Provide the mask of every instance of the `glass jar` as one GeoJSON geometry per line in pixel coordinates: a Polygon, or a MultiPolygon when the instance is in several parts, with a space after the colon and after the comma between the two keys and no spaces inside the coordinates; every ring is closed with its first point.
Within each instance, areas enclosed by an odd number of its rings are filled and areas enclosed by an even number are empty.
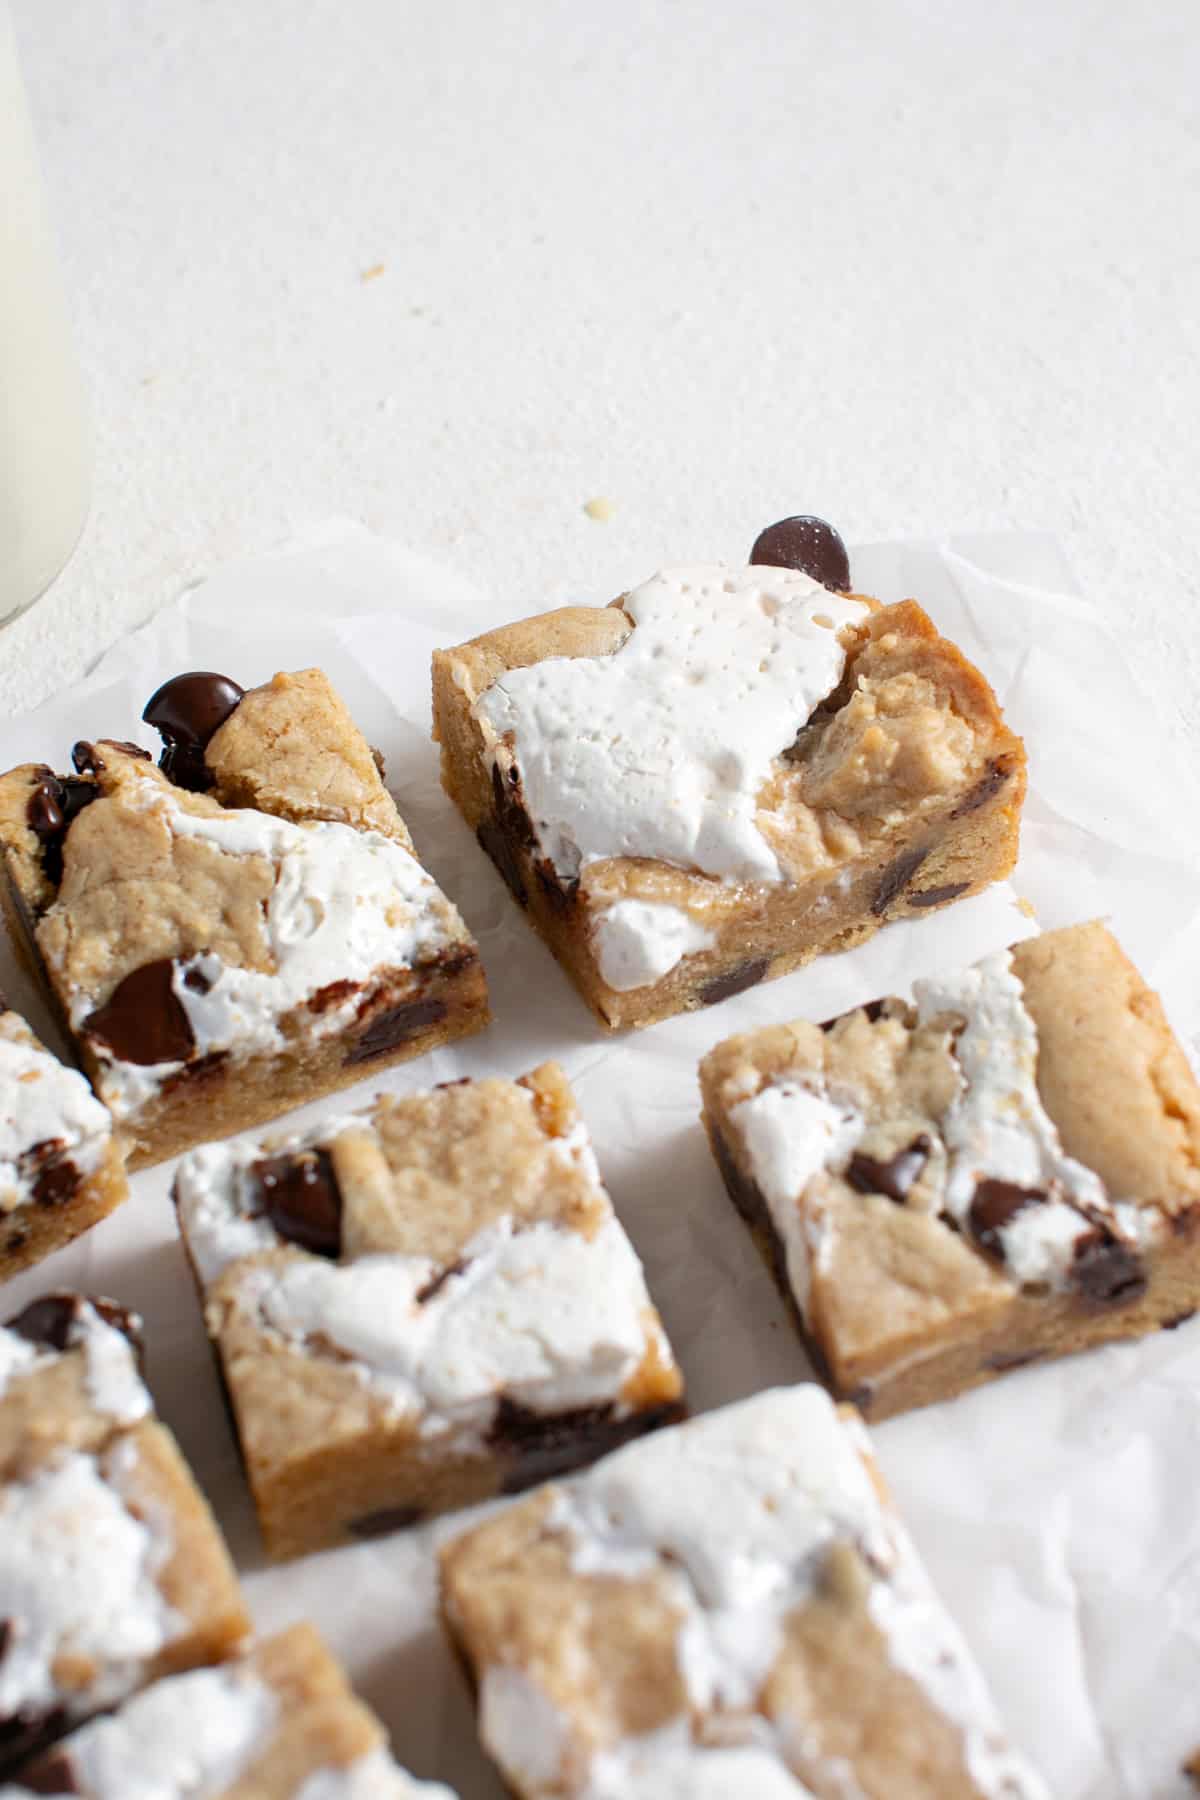
{"type": "Polygon", "coordinates": [[[8,0],[0,0],[0,624],[7,622],[36,600],[66,564],[81,534],[88,510],[90,448],[82,386],[73,348],[61,276],[46,213],[32,127],[18,64],[8,0]]]}

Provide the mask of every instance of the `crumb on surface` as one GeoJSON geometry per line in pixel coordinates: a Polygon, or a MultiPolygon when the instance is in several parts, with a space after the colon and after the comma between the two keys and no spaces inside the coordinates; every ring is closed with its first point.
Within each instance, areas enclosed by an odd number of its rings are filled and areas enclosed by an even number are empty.
{"type": "Polygon", "coordinates": [[[616,503],[611,499],[604,496],[598,496],[590,499],[584,503],[583,510],[589,518],[601,522],[605,522],[612,518],[616,511],[616,503]]]}
{"type": "Polygon", "coordinates": [[[1024,916],[1032,921],[1036,921],[1037,915],[1035,906],[1029,899],[1023,896],[1018,896],[1017,903],[1018,909],[1024,916]]]}
{"type": "Polygon", "coordinates": [[[377,279],[385,273],[386,265],[381,262],[370,266],[362,271],[360,278],[363,284],[377,279]]]}

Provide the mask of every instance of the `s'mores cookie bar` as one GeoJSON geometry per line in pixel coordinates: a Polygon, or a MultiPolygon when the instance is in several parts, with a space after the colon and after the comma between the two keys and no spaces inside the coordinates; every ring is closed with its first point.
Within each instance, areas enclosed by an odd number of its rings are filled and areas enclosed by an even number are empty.
{"type": "Polygon", "coordinates": [[[475,945],[457,912],[419,863],[370,750],[324,674],[283,674],[247,694],[224,676],[192,672],[164,684],[145,711],[167,742],[160,769],[135,745],[113,741],[75,745],[73,777],[31,764],[0,778],[0,843],[8,878],[0,887],[14,928],[78,1044],[84,1066],[130,1148],[133,1167],[160,1161],[192,1143],[242,1129],[484,1025],[488,1017],[485,981],[475,945]]]}
{"type": "Polygon", "coordinates": [[[1042,1782],[1006,1744],[980,1674],[939,1603],[886,1494],[860,1422],[813,1385],[770,1391],[620,1451],[566,1489],[552,1485],[447,1545],[441,1553],[443,1615],[477,1683],[481,1739],[520,1800],[840,1800],[1049,1800],[1042,1782]]]}
{"type": "Polygon", "coordinates": [[[232,1567],[213,1519],[169,1433],[158,1423],[139,1371],[139,1320],[111,1302],[57,1293],[34,1302],[0,1330],[0,1775],[53,1738],[162,1675],[219,1660],[235,1649],[250,1629],[232,1567]]]}
{"type": "Polygon", "coordinates": [[[500,628],[433,657],[434,735],[442,747],[442,782],[539,931],[605,1027],[639,1026],[721,1000],[824,954],[860,943],[891,918],[920,917],[1005,875],[1014,864],[1026,769],[1022,744],[1005,726],[989,684],[935,628],[914,600],[888,606],[853,592],[840,538],[818,521],[789,521],[760,538],[749,566],[668,568],[607,607],[570,607],[500,628]]]}
{"type": "Polygon", "coordinates": [[[82,1800],[284,1800],[456,1800],[448,1787],[413,1780],[391,1758],[380,1722],[354,1696],[342,1672],[312,1626],[301,1623],[264,1642],[234,1661],[162,1679],[111,1714],[84,1726],[18,1773],[12,1785],[0,1787],[0,1800],[21,1800],[24,1795],[80,1796],[82,1800]]]}
{"type": "Polygon", "coordinates": [[[114,1139],[110,1115],[92,1094],[83,1076],[67,1067],[42,1046],[22,1017],[9,1009],[0,994],[0,1282],[65,1245],[113,1210],[129,1194],[122,1157],[114,1139]]]}
{"type": "Polygon", "coordinates": [[[802,1021],[730,1039],[709,1053],[701,1068],[705,1124],[730,1195],[755,1232],[797,1314],[811,1353],[831,1388],[877,1418],[945,1398],[1027,1363],[1178,1324],[1200,1307],[1200,1089],[1155,997],[1104,926],[1095,922],[1037,936],[958,973],[914,983],[914,1002],[883,1000],[817,1026],[802,1021]]]}
{"type": "Polygon", "coordinates": [[[267,1550],[278,1559],[414,1522],[427,1514],[522,1488],[680,1414],[681,1379],[646,1288],[641,1265],[610,1204],[568,1084],[550,1063],[518,1081],[462,1081],[397,1098],[279,1143],[208,1146],[184,1159],[174,1184],[180,1223],[227,1385],[267,1550]]]}

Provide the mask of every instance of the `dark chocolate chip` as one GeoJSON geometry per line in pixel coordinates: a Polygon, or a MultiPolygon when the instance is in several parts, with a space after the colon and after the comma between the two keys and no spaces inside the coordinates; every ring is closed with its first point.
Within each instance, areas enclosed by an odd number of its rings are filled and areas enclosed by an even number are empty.
{"type": "Polygon", "coordinates": [[[371,755],[380,777],[382,781],[386,781],[386,765],[384,755],[377,747],[371,746],[371,755]]]}
{"type": "Polygon", "coordinates": [[[930,1139],[923,1134],[884,1163],[857,1150],[852,1156],[845,1172],[846,1181],[859,1192],[883,1195],[898,1203],[903,1203],[925,1166],[931,1149],[930,1139]]]}
{"type": "Polygon", "coordinates": [[[79,1787],[74,1760],[66,1749],[53,1749],[22,1770],[19,1777],[21,1791],[47,1796],[80,1795],[85,1791],[79,1787]]]}
{"type": "Polygon", "coordinates": [[[103,772],[106,766],[99,748],[106,744],[116,750],[139,760],[152,761],[150,754],[140,746],[128,740],[104,739],[99,744],[86,740],[79,740],[73,745],[71,754],[73,766],[79,774],[90,773],[97,774],[103,772]]]}
{"type": "Polygon", "coordinates": [[[770,966],[769,956],[747,960],[733,969],[713,978],[701,988],[699,997],[704,1006],[716,1004],[735,996],[759,984],[767,974],[770,966]]]}
{"type": "Polygon", "coordinates": [[[977,1184],[968,1212],[967,1223],[971,1236],[981,1248],[1002,1259],[1004,1255],[1003,1230],[1025,1206],[1045,1203],[1049,1196],[1044,1190],[1024,1187],[1002,1180],[988,1178],[977,1184]]]}
{"type": "Polygon", "coordinates": [[[194,1089],[217,1076],[229,1059],[229,1051],[214,1051],[203,1057],[187,1061],[182,1067],[166,1078],[160,1090],[165,1097],[184,1087],[194,1089]]]}
{"type": "Polygon", "coordinates": [[[69,1157],[57,1151],[47,1158],[34,1176],[32,1190],[35,1203],[48,1207],[64,1204],[71,1199],[78,1190],[83,1179],[81,1171],[69,1157]]]}
{"type": "Polygon", "coordinates": [[[107,1002],[86,1019],[84,1030],[104,1043],[117,1059],[139,1065],[187,1060],[195,1046],[187,1014],[173,987],[174,961],[164,957],[134,970],[121,981],[107,1002]]]}
{"type": "Polygon", "coordinates": [[[329,1151],[318,1149],[263,1159],[252,1164],[250,1172],[258,1187],[263,1210],[280,1236],[314,1254],[335,1259],[342,1253],[342,1197],[329,1151]]]}
{"type": "Polygon", "coordinates": [[[519,768],[515,763],[509,765],[506,780],[497,762],[492,765],[492,783],[494,806],[497,820],[508,836],[528,850],[534,849],[537,841],[532,822],[523,801],[523,792],[519,768]]]}
{"type": "Polygon", "coordinates": [[[24,1225],[19,1225],[8,1231],[4,1241],[4,1247],[7,1253],[14,1255],[24,1249],[28,1243],[31,1235],[29,1229],[24,1225]]]}
{"type": "Polygon", "coordinates": [[[170,679],[153,694],[143,713],[143,719],[161,735],[165,746],[159,766],[175,785],[194,791],[203,791],[213,783],[203,755],[207,744],[244,698],[244,690],[227,676],[207,671],[191,671],[170,679]]]}
{"type": "Polygon", "coordinates": [[[523,907],[528,906],[528,896],[519,862],[514,848],[500,827],[491,819],[484,819],[477,827],[476,836],[481,847],[492,860],[518,904],[523,907]]]}
{"type": "Polygon", "coordinates": [[[765,529],[756,540],[750,554],[750,564],[773,566],[796,570],[807,574],[827,588],[839,592],[850,592],[851,582],[848,555],[842,538],[827,521],[813,516],[797,515],[782,520],[765,529]]]}
{"type": "Polygon", "coordinates": [[[183,976],[183,985],[192,991],[204,995],[211,991],[214,984],[213,979],[198,966],[194,965],[187,968],[183,976]]]}
{"type": "Polygon", "coordinates": [[[989,765],[983,777],[952,812],[949,817],[956,819],[968,815],[981,807],[1007,782],[1012,772],[1012,763],[1003,759],[995,759],[989,765]]]}
{"type": "Polygon", "coordinates": [[[443,1287],[451,1279],[462,1272],[467,1266],[467,1260],[460,1257],[441,1269],[417,1291],[414,1297],[417,1304],[424,1304],[431,1300],[443,1287]]]}
{"type": "Polygon", "coordinates": [[[443,999],[429,996],[408,1001],[377,1014],[345,1057],[345,1065],[351,1066],[366,1062],[400,1048],[424,1029],[438,1023],[447,1016],[447,1004],[443,999]]]}
{"type": "Polygon", "coordinates": [[[61,883],[63,871],[63,844],[71,824],[83,809],[100,795],[94,781],[73,777],[59,778],[47,769],[45,777],[31,793],[26,810],[27,823],[41,842],[42,869],[47,879],[56,887],[61,883]]]}
{"type": "Polygon", "coordinates": [[[1041,1359],[1045,1353],[1037,1348],[1029,1351],[1008,1353],[1004,1352],[993,1353],[986,1358],[983,1365],[987,1370],[995,1372],[1005,1372],[1029,1365],[1041,1359]]]}
{"type": "Polygon", "coordinates": [[[68,1724],[68,1716],[64,1707],[54,1707],[43,1712],[31,1708],[22,1708],[0,1719],[0,1775],[7,1773],[54,1737],[62,1735],[68,1724]]]}
{"type": "Polygon", "coordinates": [[[1078,1240],[1072,1272],[1073,1281],[1082,1295],[1089,1300],[1102,1305],[1128,1304],[1142,1296],[1147,1288],[1147,1277],[1141,1258],[1103,1226],[1098,1226],[1078,1240]]]}
{"type": "Polygon", "coordinates": [[[6,1324],[7,1328],[32,1343],[63,1352],[71,1346],[73,1329],[82,1317],[84,1307],[88,1304],[105,1323],[125,1336],[137,1354],[140,1363],[144,1354],[143,1323],[140,1315],[102,1296],[84,1296],[73,1292],[61,1291],[44,1296],[32,1302],[6,1324]]]}
{"type": "Polygon", "coordinates": [[[4,1658],[10,1645],[13,1634],[13,1622],[11,1618],[2,1618],[0,1622],[0,1662],[4,1658]]]}
{"type": "Polygon", "coordinates": [[[927,890],[908,896],[908,904],[914,908],[932,908],[955,900],[968,890],[970,882],[958,882],[927,890]]]}
{"type": "Polygon", "coordinates": [[[514,1458],[502,1481],[502,1492],[514,1493],[589,1462],[625,1441],[684,1416],[682,1403],[672,1402],[618,1419],[611,1403],[572,1409],[553,1414],[540,1414],[502,1395],[487,1439],[490,1445],[514,1458]]]}
{"type": "Polygon", "coordinates": [[[1163,1322],[1160,1329],[1168,1331],[1173,1331],[1183,1326],[1196,1316],[1196,1309],[1189,1309],[1163,1322]]]}
{"type": "Polygon", "coordinates": [[[898,856],[884,869],[871,909],[873,916],[882,916],[891,904],[909,883],[928,855],[928,847],[921,847],[904,852],[898,856]]]}
{"type": "Polygon", "coordinates": [[[569,914],[575,905],[579,884],[577,879],[563,882],[548,859],[542,857],[533,867],[540,888],[551,909],[563,916],[569,914]]]}
{"type": "Polygon", "coordinates": [[[350,1522],[346,1529],[355,1538],[370,1539],[411,1527],[421,1522],[427,1515],[428,1508],[418,1505],[399,1505],[376,1510],[350,1522]]]}

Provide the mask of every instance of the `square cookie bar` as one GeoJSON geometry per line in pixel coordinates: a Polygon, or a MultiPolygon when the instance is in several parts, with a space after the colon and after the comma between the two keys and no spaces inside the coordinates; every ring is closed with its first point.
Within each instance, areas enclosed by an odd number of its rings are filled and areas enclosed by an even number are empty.
{"type": "Polygon", "coordinates": [[[244,1128],[486,1024],[489,1012],[478,951],[457,912],[421,866],[368,746],[324,674],[311,669],[245,692],[222,676],[192,673],[166,683],[145,713],[168,741],[159,769],[134,744],[76,744],[74,777],[31,764],[0,777],[0,835],[8,881],[0,884],[12,925],[78,1045],[84,1066],[128,1143],[133,1167],[162,1160],[192,1143],[244,1128]]]}
{"type": "Polygon", "coordinates": [[[682,1384],[633,1249],[612,1209],[569,1087],[558,1066],[547,1064],[519,1081],[468,1080],[397,1098],[278,1143],[208,1146],[184,1159],[174,1184],[180,1223],[229,1392],[267,1549],[280,1558],[413,1522],[429,1514],[521,1488],[679,1415],[682,1384]]]}
{"type": "Polygon", "coordinates": [[[249,1653],[223,1664],[166,1678],[129,1700],[114,1713],[84,1726],[19,1773],[11,1786],[0,1786],[0,1800],[19,1800],[26,1794],[80,1796],[84,1800],[301,1800],[456,1800],[448,1787],[414,1781],[392,1760],[379,1721],[352,1693],[341,1670],[312,1625],[299,1624],[254,1647],[249,1653]]]}
{"type": "Polygon", "coordinates": [[[0,1282],[65,1245],[113,1210],[128,1194],[123,1159],[114,1138],[110,1116],[93,1095],[82,1075],[59,1062],[38,1040],[22,1017],[9,1009],[0,994],[0,1282]]]}
{"type": "Polygon", "coordinates": [[[117,1704],[158,1676],[223,1659],[250,1630],[233,1570],[219,1532],[170,1434],[156,1419],[139,1371],[138,1319],[111,1302],[55,1293],[32,1303],[0,1331],[0,1774],[88,1717],[117,1704]]]}
{"type": "Polygon", "coordinates": [[[477,1684],[481,1738],[520,1800],[843,1800],[1049,1800],[1042,1782],[1006,1744],[980,1674],[939,1603],[882,1487],[862,1425],[813,1385],[770,1391],[618,1452],[568,1488],[549,1486],[442,1549],[443,1614],[477,1684]]]}
{"type": "Polygon", "coordinates": [[[639,1026],[721,1000],[826,953],[857,945],[893,917],[920,917],[1007,874],[1015,859],[1026,766],[1021,742],[1005,727],[990,686],[911,600],[889,606],[833,588],[850,582],[845,561],[817,560],[818,580],[802,568],[767,566],[788,547],[768,542],[748,567],[669,568],[607,607],[571,607],[500,628],[433,657],[434,735],[442,747],[442,784],[603,1026],[639,1026]]]}
{"type": "Polygon", "coordinates": [[[812,1356],[830,1386],[876,1419],[947,1397],[1024,1364],[1179,1323],[1200,1306],[1200,1089],[1158,1003],[1105,927],[1095,922],[1035,937],[958,973],[914,983],[914,1004],[886,999],[819,1026],[800,1022],[730,1039],[709,1053],[701,1069],[705,1123],[730,1195],[754,1231],[797,1315],[812,1356]]]}

